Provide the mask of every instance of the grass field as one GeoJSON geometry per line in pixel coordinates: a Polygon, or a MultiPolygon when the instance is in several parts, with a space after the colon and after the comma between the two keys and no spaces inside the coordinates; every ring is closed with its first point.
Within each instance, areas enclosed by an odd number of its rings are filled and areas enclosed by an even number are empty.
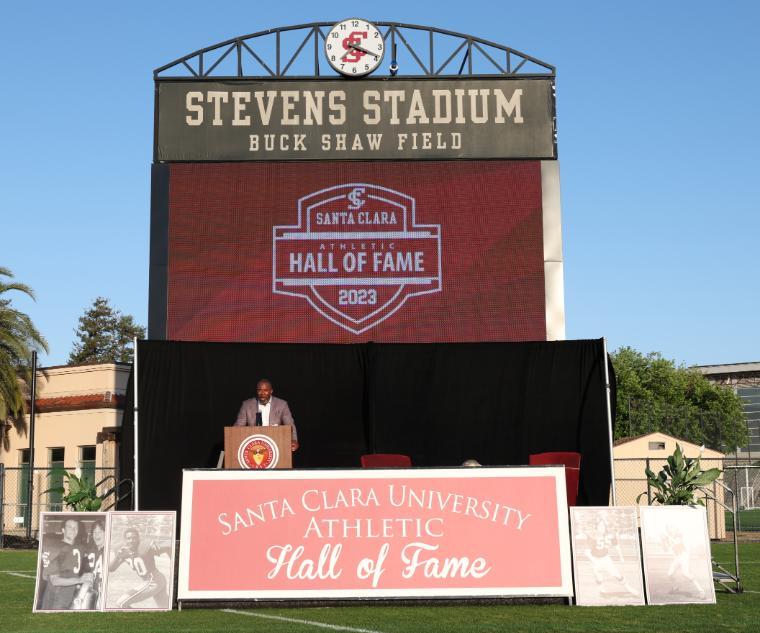
{"type": "MultiPolygon", "coordinates": [[[[225,633],[264,631],[268,633],[336,631],[363,633],[415,633],[429,631],[436,633],[541,632],[652,632],[739,631],[754,632],[760,630],[760,543],[742,543],[740,547],[740,561],[745,593],[733,596],[718,589],[717,605],[698,605],[639,607],[573,607],[557,605],[451,606],[429,607],[423,606],[389,607],[371,606],[275,609],[199,609],[158,613],[86,613],[32,614],[36,552],[0,550],[0,594],[3,600],[0,622],[1,633],[59,631],[152,633],[217,631],[225,633]]],[[[713,546],[714,558],[732,570],[733,550],[729,544],[717,544],[713,546]]]]}
{"type": "MultiPolygon", "coordinates": [[[[737,519],[739,531],[758,531],[758,536],[760,539],[760,509],[755,509],[753,510],[742,510],[738,512],[737,519]]],[[[730,513],[726,513],[727,517],[727,529],[731,531],[732,527],[730,513]]]]}

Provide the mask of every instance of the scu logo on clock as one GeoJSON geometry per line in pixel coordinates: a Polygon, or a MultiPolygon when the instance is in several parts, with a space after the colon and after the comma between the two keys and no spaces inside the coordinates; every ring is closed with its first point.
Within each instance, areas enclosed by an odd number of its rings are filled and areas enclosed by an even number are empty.
{"type": "Polygon", "coordinates": [[[325,43],[325,51],[328,62],[337,72],[350,77],[358,77],[367,75],[379,67],[383,59],[385,47],[383,37],[378,28],[372,23],[362,19],[352,18],[341,21],[334,25],[327,35],[325,43]]]}

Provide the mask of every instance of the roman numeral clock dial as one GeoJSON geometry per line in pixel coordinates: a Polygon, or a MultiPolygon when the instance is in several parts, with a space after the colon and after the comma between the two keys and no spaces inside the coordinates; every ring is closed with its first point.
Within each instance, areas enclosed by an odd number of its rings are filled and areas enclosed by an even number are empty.
{"type": "Polygon", "coordinates": [[[365,20],[353,18],[339,22],[331,29],[326,38],[325,45],[325,52],[329,63],[337,72],[350,77],[358,77],[367,75],[375,70],[381,63],[384,53],[384,43],[382,35],[376,26],[365,20]]]}

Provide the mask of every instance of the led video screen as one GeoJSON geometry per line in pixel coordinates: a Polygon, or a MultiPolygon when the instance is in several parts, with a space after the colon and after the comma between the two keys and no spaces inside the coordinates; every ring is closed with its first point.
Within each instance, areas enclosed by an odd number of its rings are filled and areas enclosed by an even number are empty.
{"type": "Polygon", "coordinates": [[[546,340],[546,315],[540,161],[319,162],[299,162],[172,164],[169,172],[166,337],[173,340],[354,343],[359,342],[458,342],[546,340]]]}

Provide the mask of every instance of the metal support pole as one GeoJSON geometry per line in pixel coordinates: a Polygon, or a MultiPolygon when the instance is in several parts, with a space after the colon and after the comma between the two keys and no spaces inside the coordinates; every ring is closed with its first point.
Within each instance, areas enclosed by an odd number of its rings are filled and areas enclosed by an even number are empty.
{"type": "Polygon", "coordinates": [[[615,473],[614,457],[613,430],[611,411],[611,393],[608,363],[607,343],[606,337],[602,339],[603,345],[603,355],[602,362],[604,370],[604,380],[606,396],[606,401],[608,428],[609,454],[611,477],[611,491],[612,505],[616,507],[617,503],[615,473]]]}
{"type": "Polygon", "coordinates": [[[741,584],[741,580],[739,565],[738,540],[738,511],[736,495],[734,491],[732,491],[732,522],[734,542],[734,551],[735,573],[737,580],[737,592],[742,592],[743,588],[741,584]]]}
{"type": "Polygon", "coordinates": [[[33,491],[34,487],[33,483],[35,458],[34,444],[35,432],[36,394],[37,362],[37,350],[32,350],[32,374],[31,378],[30,411],[29,458],[29,474],[27,484],[27,503],[25,523],[26,523],[26,538],[31,540],[31,532],[33,501],[33,491]]]}
{"type": "Polygon", "coordinates": [[[745,421],[747,429],[748,442],[747,447],[747,455],[748,463],[752,464],[752,448],[751,450],[752,443],[752,439],[750,434],[751,432],[749,426],[749,421],[745,416],[745,421]]]}
{"type": "Polygon", "coordinates": [[[5,488],[5,468],[4,464],[0,463],[0,551],[4,546],[4,512],[5,498],[4,494],[5,488]]]}
{"type": "MultiPolygon", "coordinates": [[[[646,479],[647,491],[647,501],[648,505],[652,505],[651,485],[648,475],[646,479]]],[[[646,456],[646,468],[651,470],[650,458],[646,456]]]]}
{"type": "Polygon", "coordinates": [[[138,457],[139,453],[138,432],[138,342],[137,337],[134,337],[134,357],[133,362],[134,370],[133,374],[134,386],[133,384],[134,392],[133,415],[134,432],[133,439],[134,445],[133,449],[134,469],[134,511],[139,510],[139,466],[138,457]]]}

